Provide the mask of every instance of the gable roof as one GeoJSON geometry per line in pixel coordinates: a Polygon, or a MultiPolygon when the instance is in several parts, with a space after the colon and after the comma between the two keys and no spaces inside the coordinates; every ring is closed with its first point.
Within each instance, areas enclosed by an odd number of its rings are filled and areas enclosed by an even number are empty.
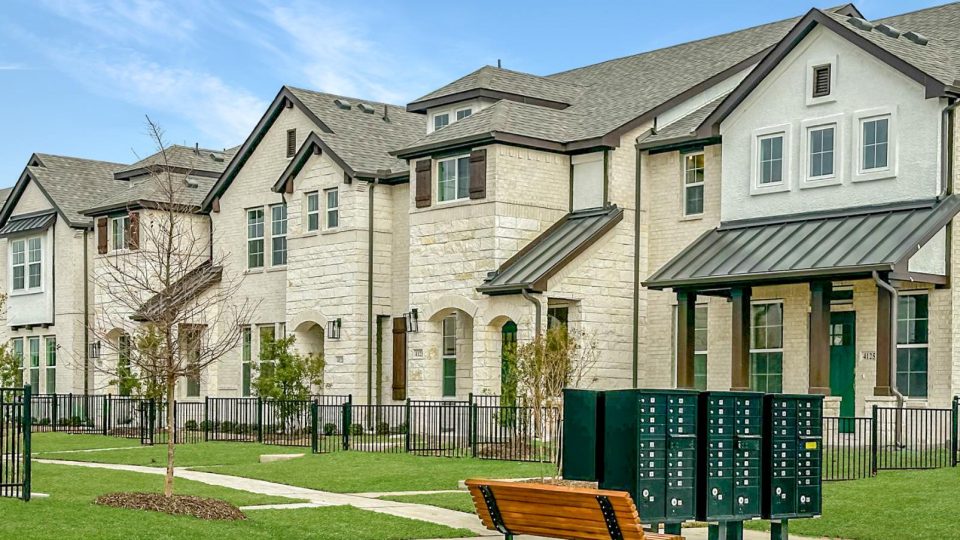
{"type": "MultiPolygon", "coordinates": [[[[152,175],[142,179],[125,181],[122,185],[115,188],[115,193],[100,202],[95,206],[84,210],[84,216],[94,216],[108,214],[118,211],[142,208],[161,208],[170,205],[171,196],[167,189],[162,185],[163,181],[152,175]]],[[[179,212],[195,212],[200,210],[203,200],[217,180],[207,176],[179,175],[172,179],[178,183],[173,194],[173,204],[179,212]]]]}
{"type": "Polygon", "coordinates": [[[494,99],[504,99],[522,102],[529,102],[547,107],[562,109],[570,105],[584,89],[582,85],[516,71],[490,66],[485,66],[408,104],[406,109],[411,112],[423,112],[430,108],[478,97],[486,97],[494,99]]]}
{"type": "Polygon", "coordinates": [[[153,296],[143,303],[140,307],[130,318],[135,321],[146,322],[159,320],[167,310],[174,309],[195,298],[208,289],[222,280],[223,266],[214,266],[211,260],[206,260],[193,269],[186,273],[166,290],[153,296]]]}
{"type": "Polygon", "coordinates": [[[254,129],[203,201],[203,209],[209,209],[215,199],[225,191],[285,107],[298,107],[318,126],[314,132],[325,144],[330,154],[335,155],[349,176],[367,178],[392,178],[409,175],[407,163],[388,154],[390,150],[415,140],[425,131],[425,121],[422,115],[407,112],[404,107],[284,86],[278,94],[254,129]]]}
{"type": "Polygon", "coordinates": [[[707,139],[697,137],[696,131],[707,116],[713,112],[726,97],[725,94],[693,111],[645,137],[639,141],[639,149],[647,149],[669,147],[673,148],[679,146],[688,145],[698,141],[706,142],[707,139]]]}
{"type": "Polygon", "coordinates": [[[218,177],[225,169],[239,147],[221,150],[213,150],[196,147],[189,147],[181,145],[171,145],[158,152],[116,172],[115,176],[118,180],[147,174],[156,168],[166,166],[178,172],[188,172],[195,176],[205,176],[218,177]]]}
{"type": "Polygon", "coordinates": [[[4,225],[11,216],[18,201],[30,181],[34,182],[69,226],[79,228],[90,227],[92,220],[83,214],[83,210],[93,201],[103,200],[113,195],[117,188],[124,185],[124,181],[116,180],[113,173],[126,165],[122,164],[46,154],[34,154],[0,211],[0,225],[4,225]]]}
{"type": "Polygon", "coordinates": [[[645,281],[644,286],[655,289],[691,287],[702,288],[725,288],[737,283],[770,283],[808,280],[816,277],[831,276],[837,279],[863,277],[874,271],[889,272],[898,270],[960,211],[960,196],[952,195],[940,201],[925,201],[815,213],[724,224],[707,232],[688,246],[645,281]]]}
{"type": "Polygon", "coordinates": [[[827,28],[924,86],[927,98],[939,96],[960,94],[955,85],[960,74],[960,56],[956,55],[957,43],[955,37],[944,37],[948,29],[956,29],[960,24],[960,4],[954,3],[904,15],[890,17],[874,23],[866,23],[871,27],[882,23],[904,32],[912,30],[923,34],[930,40],[925,43],[917,43],[903,36],[894,37],[878,30],[860,28],[866,21],[858,17],[812,9],[794,26],[760,62],[757,66],[704,121],[698,129],[698,135],[719,134],[719,125],[808,34],[817,25],[827,28]],[[911,24],[920,30],[914,30],[905,26],[911,24]]]}
{"type": "MultiPolygon", "coordinates": [[[[467,97],[464,91],[479,88],[482,73],[508,72],[497,80],[496,91],[517,96],[532,94],[544,95],[547,90],[570,89],[562,98],[570,104],[554,114],[526,114],[529,121],[522,128],[536,132],[552,130],[555,122],[563,125],[562,141],[564,150],[572,151],[601,146],[614,147],[620,145],[620,136],[670,107],[694,96],[704,89],[748,68],[760,60],[801,18],[795,17],[742,30],[603,62],[542,77],[488,67],[480,70],[415,101],[409,107],[414,110],[422,110],[427,100],[454,96],[467,97]],[[548,81],[566,86],[548,86],[548,81]]],[[[445,142],[458,145],[463,134],[451,129],[468,118],[436,130],[428,141],[417,140],[417,148],[429,142],[437,149],[445,142]]],[[[854,6],[849,4],[833,9],[839,13],[860,15],[854,6]]],[[[540,140],[533,138],[520,142],[537,146],[540,140]]],[[[410,148],[398,148],[397,155],[406,156],[410,148]]],[[[539,106],[528,101],[527,106],[539,106]]],[[[512,127],[519,130],[520,122],[512,127]]]]}

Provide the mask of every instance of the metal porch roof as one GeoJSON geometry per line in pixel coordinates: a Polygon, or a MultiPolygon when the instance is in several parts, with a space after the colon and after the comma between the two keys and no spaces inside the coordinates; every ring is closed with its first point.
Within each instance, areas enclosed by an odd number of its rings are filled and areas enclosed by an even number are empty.
{"type": "Polygon", "coordinates": [[[0,237],[5,237],[17,234],[46,230],[56,220],[56,214],[53,210],[39,214],[33,214],[21,216],[13,216],[8,221],[0,230],[0,237]]]}

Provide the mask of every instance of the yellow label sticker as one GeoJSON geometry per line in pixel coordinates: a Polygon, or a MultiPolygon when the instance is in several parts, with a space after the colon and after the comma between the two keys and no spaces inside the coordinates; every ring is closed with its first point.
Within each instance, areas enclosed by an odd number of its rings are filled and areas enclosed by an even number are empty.
{"type": "Polygon", "coordinates": [[[815,441],[810,441],[805,443],[805,449],[809,450],[813,450],[817,449],[817,442],[815,441]]]}

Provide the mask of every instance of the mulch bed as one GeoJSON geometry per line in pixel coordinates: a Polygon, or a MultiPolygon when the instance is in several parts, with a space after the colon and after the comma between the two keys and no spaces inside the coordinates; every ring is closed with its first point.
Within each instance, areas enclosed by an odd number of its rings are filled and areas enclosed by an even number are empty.
{"type": "Polygon", "coordinates": [[[568,487],[581,488],[598,489],[598,483],[596,482],[580,481],[566,480],[558,478],[545,478],[543,479],[528,479],[520,481],[520,483],[526,483],[550,485],[568,487]]]}
{"type": "Polygon", "coordinates": [[[119,508],[153,511],[174,515],[187,515],[206,520],[245,520],[246,516],[235,506],[222,500],[192,496],[176,495],[168,498],[159,493],[145,493],[133,492],[131,493],[113,493],[100,496],[95,500],[95,504],[119,508]]]}

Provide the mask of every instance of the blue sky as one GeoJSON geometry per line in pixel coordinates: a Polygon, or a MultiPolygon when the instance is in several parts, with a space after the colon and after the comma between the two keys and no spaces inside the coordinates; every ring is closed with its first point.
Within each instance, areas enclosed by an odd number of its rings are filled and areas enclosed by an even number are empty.
{"type": "MultiPolygon", "coordinates": [[[[481,66],[502,60],[504,67],[541,75],[799,15],[813,5],[793,0],[754,2],[705,1],[657,2],[631,0],[608,2],[523,1],[453,2],[356,2],[240,0],[5,0],[0,25],[0,186],[13,185],[33,151],[131,163],[153,151],[145,132],[144,114],[163,126],[169,142],[218,148],[241,143],[283,83],[369,99],[403,104],[481,66]]],[[[878,18],[943,3],[923,0],[868,0],[855,4],[869,18],[878,18]]]]}

